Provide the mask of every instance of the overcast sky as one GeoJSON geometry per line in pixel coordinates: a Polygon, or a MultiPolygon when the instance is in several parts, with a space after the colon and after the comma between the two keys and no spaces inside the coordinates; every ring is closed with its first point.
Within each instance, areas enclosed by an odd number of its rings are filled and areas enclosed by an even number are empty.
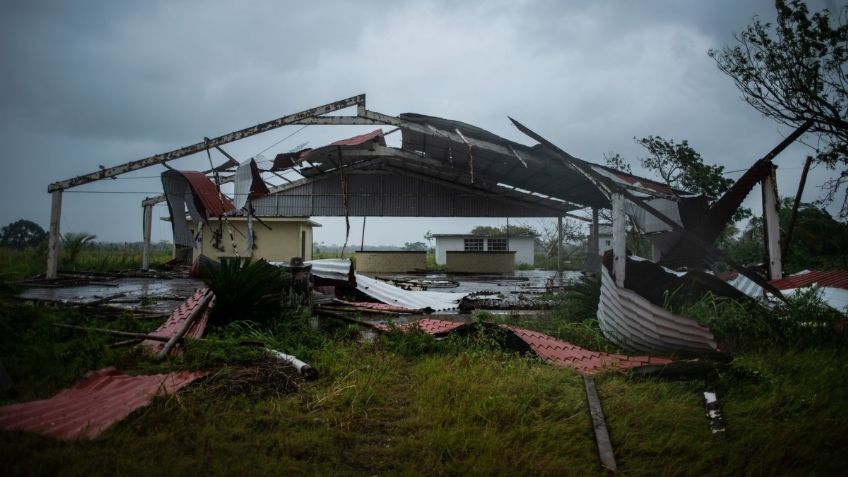
{"type": "MultiPolygon", "coordinates": [[[[745,104],[730,79],[719,72],[706,50],[733,44],[733,33],[741,31],[757,15],[770,21],[774,15],[771,1],[509,1],[478,2],[400,1],[283,1],[3,2],[0,8],[0,48],[5,66],[0,77],[0,155],[4,169],[0,226],[24,217],[47,227],[49,219],[48,183],[166,151],[307,108],[366,92],[369,109],[393,115],[412,111],[464,121],[525,144],[532,143],[508,123],[509,114],[579,158],[602,163],[604,153],[617,152],[636,163],[643,150],[632,139],[652,134],[689,142],[710,163],[726,165],[727,170],[745,169],[789,133],[745,104]]],[[[93,232],[103,241],[140,241],[142,198],[160,193],[159,166],[69,190],[63,197],[62,232],[93,232]]],[[[372,219],[367,222],[366,243],[391,245],[423,240],[423,233],[466,233],[474,224],[502,225],[504,219],[372,219]]],[[[311,148],[373,128],[310,126],[265,152],[267,158],[305,143],[311,148]]],[[[777,158],[780,195],[794,195],[803,160],[811,150],[798,144],[777,158]]],[[[226,146],[239,159],[248,159],[301,127],[290,126],[226,146]]],[[[343,218],[315,218],[325,226],[315,231],[316,242],[341,243],[344,239],[343,218]]],[[[811,201],[821,196],[820,184],[833,173],[821,168],[812,170],[804,200],[811,201]]],[[[157,219],[169,215],[164,204],[154,208],[154,240],[171,239],[170,225],[157,219]]],[[[177,169],[201,169],[209,165],[205,154],[171,162],[177,169]]],[[[350,242],[359,243],[361,218],[353,218],[350,242]]],[[[746,204],[759,213],[758,193],[751,193],[746,204]]],[[[835,2],[810,2],[811,10],[840,5],[835,2]]],[[[538,219],[522,221],[540,227],[538,219]]]]}

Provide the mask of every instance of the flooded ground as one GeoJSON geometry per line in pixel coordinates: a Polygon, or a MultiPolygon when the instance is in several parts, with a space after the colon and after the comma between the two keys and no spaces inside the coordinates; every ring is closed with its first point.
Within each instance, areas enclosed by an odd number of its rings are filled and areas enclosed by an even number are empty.
{"type": "Polygon", "coordinates": [[[170,313],[199,288],[203,286],[202,280],[183,278],[162,279],[158,278],[120,278],[111,280],[101,280],[86,285],[57,288],[28,288],[21,294],[19,298],[31,300],[64,302],[74,304],[84,304],[119,294],[125,295],[109,301],[109,305],[128,309],[137,309],[141,307],[147,311],[162,313],[170,313]]]}
{"type": "MultiPolygon", "coordinates": [[[[518,270],[508,274],[458,274],[442,273],[420,274],[398,274],[394,275],[382,274],[377,274],[376,277],[383,280],[389,280],[401,283],[418,283],[432,291],[460,293],[481,293],[486,292],[506,294],[529,293],[543,293],[549,284],[557,285],[556,271],[542,270],[518,270]]],[[[562,281],[564,286],[577,279],[583,274],[578,271],[563,271],[562,281]]]]}

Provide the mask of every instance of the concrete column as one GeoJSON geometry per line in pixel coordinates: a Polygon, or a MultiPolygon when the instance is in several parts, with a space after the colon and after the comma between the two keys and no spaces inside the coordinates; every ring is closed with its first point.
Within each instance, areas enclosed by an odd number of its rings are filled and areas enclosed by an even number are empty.
{"type": "Polygon", "coordinates": [[[769,276],[771,280],[782,279],[782,262],[780,242],[779,217],[779,200],[777,191],[775,170],[773,168],[771,172],[762,182],[763,208],[763,213],[766,235],[766,242],[768,254],[769,276]]]}
{"type": "Polygon", "coordinates": [[[624,287],[626,258],[626,216],[624,212],[624,199],[623,195],[619,193],[614,193],[612,197],[613,261],[613,271],[615,282],[618,287],[624,287]]]}
{"type": "Polygon", "coordinates": [[[52,192],[51,213],[48,242],[48,254],[46,276],[49,280],[57,277],[58,268],[60,236],[60,225],[61,215],[62,195],[63,191],[60,189],[52,192]]]}
{"type": "Polygon", "coordinates": [[[143,239],[142,262],[142,270],[149,270],[150,252],[151,231],[152,223],[152,205],[143,205],[143,239]]]}

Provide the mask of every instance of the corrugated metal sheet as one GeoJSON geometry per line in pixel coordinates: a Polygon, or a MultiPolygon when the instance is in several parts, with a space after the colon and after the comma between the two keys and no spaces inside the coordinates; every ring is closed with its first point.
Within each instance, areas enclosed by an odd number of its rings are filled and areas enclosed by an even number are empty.
{"type": "Polygon", "coordinates": [[[458,309],[459,301],[468,294],[464,293],[456,293],[421,291],[407,291],[372,278],[356,273],[356,288],[361,292],[381,302],[412,309],[423,309],[428,308],[434,311],[445,311],[458,309]]]}
{"type": "Polygon", "coordinates": [[[679,351],[696,352],[710,352],[718,349],[712,332],[693,319],[677,315],[653,304],[633,291],[616,286],[606,267],[601,267],[602,277],[601,296],[597,314],[602,331],[607,338],[622,347],[630,350],[662,353],[679,351]]]}
{"type": "Polygon", "coordinates": [[[791,289],[814,285],[821,287],[839,288],[848,290],[848,271],[844,270],[836,270],[832,271],[806,271],[785,277],[782,279],[773,281],[770,283],[779,289],[791,289]]]}
{"type": "Polygon", "coordinates": [[[351,261],[347,259],[323,259],[308,261],[304,263],[312,265],[312,274],[325,279],[342,282],[346,282],[355,287],[356,281],[356,276],[353,270],[351,261]]]}
{"type": "MultiPolygon", "coordinates": [[[[207,293],[211,293],[208,288],[203,288],[197,291],[177,308],[162,325],[150,334],[169,338],[175,335],[182,327],[185,321],[188,317],[200,303],[207,293]]],[[[209,315],[208,310],[194,321],[194,322],[185,335],[192,338],[201,338],[208,322],[209,315]]],[[[164,348],[165,343],[160,341],[146,340],[140,344],[156,354],[164,348]]],[[[172,353],[177,354],[181,352],[179,345],[172,350],[172,353]]],[[[210,306],[214,305],[214,301],[210,306]]]]}
{"type": "MultiPolygon", "coordinates": [[[[648,356],[629,356],[592,351],[532,330],[506,325],[498,325],[503,329],[507,330],[526,343],[534,353],[553,366],[570,368],[584,374],[594,374],[604,369],[611,368],[616,368],[625,370],[648,365],[664,365],[672,363],[672,359],[648,356]]],[[[467,322],[442,320],[434,319],[421,319],[421,320],[401,325],[395,328],[400,331],[407,331],[413,329],[418,329],[435,336],[442,336],[471,325],[467,322]]],[[[383,331],[391,331],[390,327],[385,324],[379,324],[374,327],[383,331]]]]}
{"type": "Polygon", "coordinates": [[[188,180],[194,195],[195,203],[201,213],[208,217],[211,216],[220,216],[227,212],[235,209],[234,204],[224,194],[219,194],[217,187],[204,173],[197,171],[176,171],[188,180]]]}
{"type": "Polygon", "coordinates": [[[584,374],[594,374],[606,368],[630,369],[647,365],[664,365],[672,363],[671,359],[648,356],[629,356],[592,351],[532,330],[525,329],[509,326],[503,326],[527,343],[535,353],[547,362],[555,366],[572,368],[584,374]]]}
{"type": "MultiPolygon", "coordinates": [[[[350,171],[346,176],[348,183],[348,212],[349,216],[447,217],[552,217],[560,213],[548,208],[538,208],[523,205],[511,199],[526,199],[530,196],[506,189],[486,190],[485,196],[430,183],[425,180],[388,172],[364,172],[350,171]]],[[[268,196],[258,198],[251,203],[259,216],[307,217],[312,216],[344,216],[345,212],[340,178],[332,172],[289,187],[268,196]]],[[[548,202],[540,204],[541,207],[552,204],[548,202]]]]}
{"type": "Polygon", "coordinates": [[[204,372],[185,372],[140,376],[123,375],[114,368],[105,368],[88,374],[84,379],[49,399],[34,401],[0,407],[0,428],[11,430],[21,430],[37,432],[61,439],[94,438],[114,423],[123,419],[135,410],[149,404],[155,396],[172,394],[193,381],[208,374],[204,372]]]}

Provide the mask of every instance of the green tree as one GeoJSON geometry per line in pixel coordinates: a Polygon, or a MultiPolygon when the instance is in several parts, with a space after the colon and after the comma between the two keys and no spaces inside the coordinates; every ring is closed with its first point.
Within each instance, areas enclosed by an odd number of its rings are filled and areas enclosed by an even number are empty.
{"type": "MultiPolygon", "coordinates": [[[[792,127],[797,127],[809,120],[815,120],[810,132],[818,135],[816,161],[840,173],[825,183],[825,201],[830,202],[837,198],[842,186],[848,183],[848,124],[845,120],[848,112],[848,73],[845,66],[848,61],[848,6],[844,6],[833,18],[827,9],[812,14],[801,0],[776,0],[777,22],[774,26],[755,17],[746,30],[734,36],[738,44],[734,46],[708,52],[720,70],[732,78],[746,102],[765,116],[792,127]]],[[[848,217],[848,190],[842,197],[841,218],[848,217]]]]}
{"type": "MultiPolygon", "coordinates": [[[[733,185],[734,181],[723,176],[725,166],[706,164],[702,156],[685,139],[678,143],[671,139],[667,140],[659,136],[650,136],[642,138],[634,138],[635,142],[645,148],[649,155],[639,159],[642,167],[654,174],[670,187],[704,195],[713,200],[717,199],[727,191],[733,185]]],[[[618,154],[605,154],[606,163],[610,167],[630,173],[630,164],[618,154]]],[[[750,216],[750,210],[746,208],[740,208],[733,217],[734,222],[738,221],[750,216]]]]}
{"type": "Polygon", "coordinates": [[[5,226],[0,231],[0,246],[11,247],[21,249],[38,245],[42,242],[47,239],[47,232],[37,224],[28,220],[21,219],[5,226]]]}
{"type": "MultiPolygon", "coordinates": [[[[505,226],[496,227],[490,226],[476,226],[469,232],[473,235],[507,235],[507,227],[505,226]]],[[[537,231],[532,226],[526,225],[509,225],[508,229],[509,235],[519,236],[520,235],[538,235],[537,231]]]]}
{"type": "Polygon", "coordinates": [[[416,242],[405,242],[405,243],[402,249],[405,251],[427,251],[427,245],[422,242],[418,241],[416,242]]]}
{"type": "MultiPolygon", "coordinates": [[[[784,271],[791,273],[806,269],[848,268],[848,224],[837,221],[825,210],[813,204],[802,203],[799,207],[790,248],[784,257],[784,271]]],[[[765,262],[763,222],[761,217],[753,217],[737,239],[727,240],[726,247],[732,257],[738,261],[745,264],[765,262]]],[[[785,238],[790,217],[793,198],[783,198],[779,218],[781,234],[785,238]]]]}

